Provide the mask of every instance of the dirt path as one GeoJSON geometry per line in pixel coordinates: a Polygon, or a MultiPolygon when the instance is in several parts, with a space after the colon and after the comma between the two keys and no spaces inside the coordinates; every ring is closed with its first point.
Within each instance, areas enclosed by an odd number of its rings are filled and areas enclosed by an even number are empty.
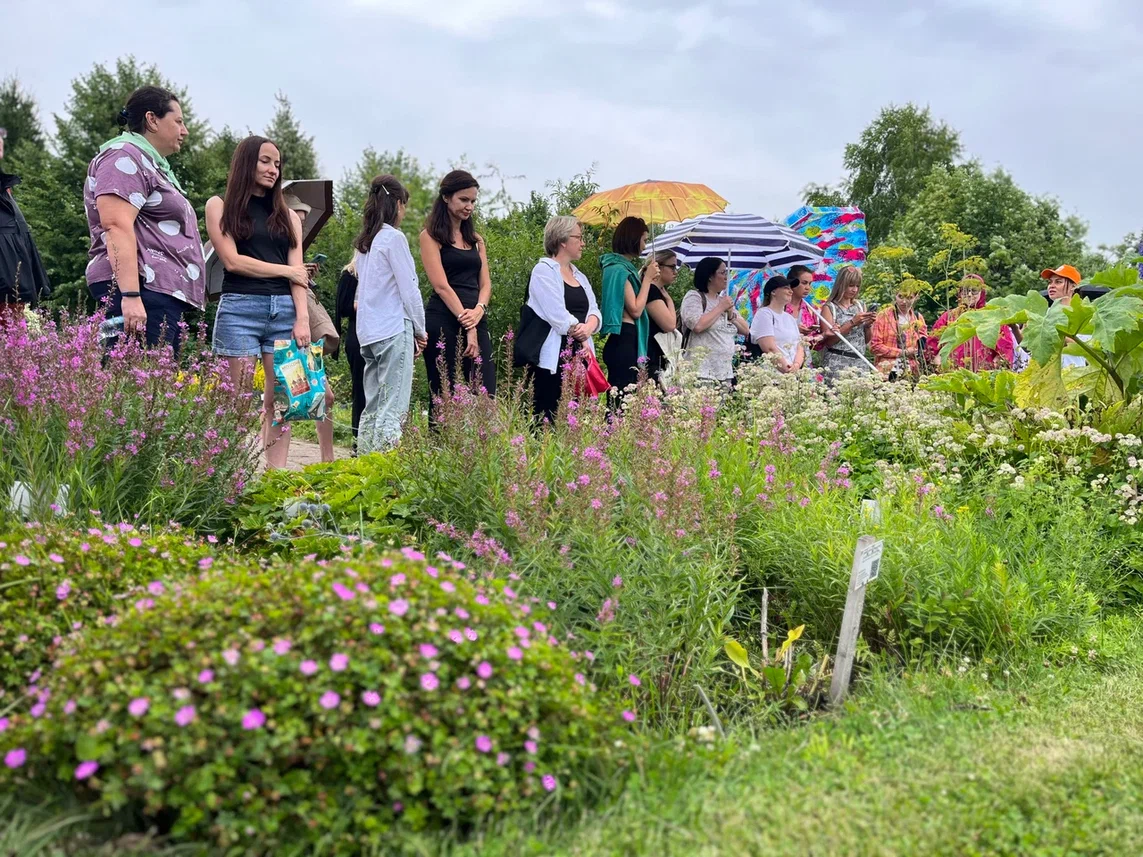
{"type": "MultiPolygon", "coordinates": [[[[291,439],[289,453],[287,461],[287,468],[293,470],[299,470],[307,466],[321,461],[320,448],[318,444],[297,439],[291,439]]],[[[351,457],[352,450],[348,448],[335,446],[334,450],[336,459],[342,459],[351,457]]]]}

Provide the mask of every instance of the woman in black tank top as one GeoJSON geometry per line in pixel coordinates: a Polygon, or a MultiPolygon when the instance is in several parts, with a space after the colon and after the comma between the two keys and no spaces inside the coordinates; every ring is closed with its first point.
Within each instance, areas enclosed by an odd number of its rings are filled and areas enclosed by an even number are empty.
{"type": "Polygon", "coordinates": [[[262,392],[264,413],[263,434],[268,468],[285,466],[289,447],[289,424],[274,424],[274,343],[294,339],[302,349],[310,344],[310,330],[307,299],[309,276],[302,259],[302,235],[300,219],[286,206],[281,187],[281,154],[275,143],[265,138],[254,136],[244,139],[235,150],[224,198],[214,197],[206,203],[207,227],[214,251],[226,270],[212,340],[213,353],[227,358],[233,383],[241,389],[251,389],[255,363],[261,359],[266,381],[262,392]]]}
{"type": "Polygon", "coordinates": [[[460,170],[449,173],[442,181],[439,194],[420,237],[422,263],[434,292],[426,304],[426,328],[429,340],[424,356],[432,399],[429,408],[430,425],[435,425],[438,399],[442,397],[455,381],[459,353],[464,382],[493,396],[496,392],[496,370],[486,317],[491,294],[491,284],[483,240],[476,233],[472,221],[479,185],[471,174],[460,170]]]}

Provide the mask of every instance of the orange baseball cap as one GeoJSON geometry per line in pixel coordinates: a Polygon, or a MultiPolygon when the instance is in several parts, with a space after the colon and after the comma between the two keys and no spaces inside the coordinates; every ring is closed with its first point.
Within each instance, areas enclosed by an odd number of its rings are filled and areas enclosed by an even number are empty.
{"type": "Polygon", "coordinates": [[[1074,284],[1078,284],[1082,278],[1079,271],[1074,267],[1070,265],[1062,265],[1055,269],[1046,269],[1042,271],[1041,276],[1044,279],[1049,279],[1053,276],[1058,276],[1063,277],[1069,280],[1074,284]]]}

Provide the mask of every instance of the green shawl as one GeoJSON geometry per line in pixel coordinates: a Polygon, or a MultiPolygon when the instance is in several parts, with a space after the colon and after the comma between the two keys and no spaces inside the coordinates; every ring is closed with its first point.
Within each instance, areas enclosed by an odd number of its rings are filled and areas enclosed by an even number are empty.
{"type": "Polygon", "coordinates": [[[177,190],[185,196],[185,192],[174,173],[167,159],[161,155],[143,135],[128,131],[109,140],[100,147],[99,152],[101,153],[116,144],[129,143],[135,146],[151,159],[157,168],[177,190]]]}
{"type": "MultiPolygon", "coordinates": [[[[627,282],[631,283],[634,293],[638,296],[642,286],[637,269],[632,261],[624,256],[613,253],[607,253],[601,257],[602,279],[600,308],[602,313],[601,334],[619,334],[622,328],[625,300],[625,287],[627,282]]],[[[645,309],[635,322],[638,339],[638,357],[643,358],[647,356],[650,320],[645,309]]]]}

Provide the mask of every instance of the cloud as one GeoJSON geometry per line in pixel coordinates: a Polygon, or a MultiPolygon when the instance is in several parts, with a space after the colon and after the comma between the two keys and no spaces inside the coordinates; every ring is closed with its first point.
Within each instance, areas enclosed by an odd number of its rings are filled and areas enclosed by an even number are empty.
{"type": "Polygon", "coordinates": [[[351,4],[357,7],[399,17],[412,22],[447,31],[462,37],[485,37],[496,31],[500,25],[510,21],[548,17],[558,13],[558,6],[545,0],[350,0],[351,4]]]}

